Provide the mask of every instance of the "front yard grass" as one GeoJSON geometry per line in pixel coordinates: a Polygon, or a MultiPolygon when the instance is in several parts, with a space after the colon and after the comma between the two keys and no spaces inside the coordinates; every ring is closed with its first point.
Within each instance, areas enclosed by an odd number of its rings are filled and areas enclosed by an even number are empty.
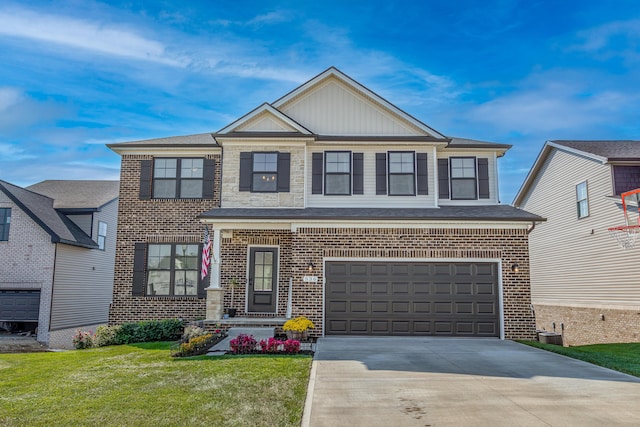
{"type": "Polygon", "coordinates": [[[521,341],[522,343],[549,351],[557,353],[581,360],[638,377],[640,377],[640,343],[602,344],[568,347],[540,343],[536,341],[521,341]]]}
{"type": "Polygon", "coordinates": [[[141,344],[105,347],[79,351],[0,355],[0,426],[98,425],[121,426],[169,426],[196,425],[245,426],[249,425],[278,426],[300,425],[312,358],[308,356],[272,356],[266,355],[207,357],[172,359],[169,354],[170,343],[146,343],[141,344]]]}

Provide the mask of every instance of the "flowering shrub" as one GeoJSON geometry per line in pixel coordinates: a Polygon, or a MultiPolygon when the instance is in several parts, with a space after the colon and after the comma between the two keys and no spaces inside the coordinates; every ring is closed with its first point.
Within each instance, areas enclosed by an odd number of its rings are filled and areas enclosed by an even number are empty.
{"type": "Polygon", "coordinates": [[[299,352],[300,350],[300,342],[301,341],[288,339],[283,344],[283,349],[285,353],[291,354],[295,354],[299,352]]]}
{"type": "Polygon", "coordinates": [[[73,344],[76,349],[85,349],[90,348],[94,346],[94,341],[93,336],[91,331],[84,331],[77,329],[75,334],[72,339],[73,344]]]}
{"type": "Polygon", "coordinates": [[[233,354],[246,354],[250,353],[256,349],[257,342],[253,336],[253,335],[240,334],[235,338],[230,341],[230,347],[233,354]]]}
{"type": "Polygon", "coordinates": [[[202,336],[207,334],[207,332],[202,328],[198,326],[194,325],[189,325],[187,326],[186,326],[182,335],[182,341],[187,342],[191,339],[194,338],[202,336]]]}
{"type": "Polygon", "coordinates": [[[186,342],[179,345],[178,352],[181,354],[199,353],[204,350],[208,350],[211,346],[210,341],[213,337],[213,334],[209,333],[205,333],[204,335],[197,336],[190,339],[186,342]]]}
{"type": "Polygon", "coordinates": [[[279,352],[283,344],[284,343],[280,340],[271,337],[267,339],[269,340],[261,340],[259,344],[261,349],[262,353],[275,353],[279,352]]]}
{"type": "Polygon", "coordinates": [[[117,337],[121,327],[120,325],[107,326],[103,325],[98,327],[94,336],[94,346],[97,347],[107,346],[116,344],[117,337]]]}
{"type": "Polygon", "coordinates": [[[283,326],[283,330],[286,331],[304,332],[305,330],[316,328],[312,321],[305,317],[301,316],[294,319],[291,319],[285,322],[283,326]]]}

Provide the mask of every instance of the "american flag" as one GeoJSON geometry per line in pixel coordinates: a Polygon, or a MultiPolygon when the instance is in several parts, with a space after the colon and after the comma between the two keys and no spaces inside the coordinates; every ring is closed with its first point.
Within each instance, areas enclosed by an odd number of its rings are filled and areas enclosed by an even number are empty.
{"type": "Polygon", "coordinates": [[[211,239],[210,241],[208,226],[205,226],[203,247],[202,254],[201,277],[202,280],[207,276],[210,263],[210,257],[211,239]]]}

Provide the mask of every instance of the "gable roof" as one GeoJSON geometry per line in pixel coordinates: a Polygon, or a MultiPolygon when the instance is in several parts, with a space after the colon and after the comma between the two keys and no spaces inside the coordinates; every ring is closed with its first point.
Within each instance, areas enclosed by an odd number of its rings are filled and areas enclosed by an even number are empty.
{"type": "Polygon", "coordinates": [[[621,162],[640,162],[640,140],[551,140],[546,141],[514,199],[513,205],[519,206],[535,180],[542,166],[552,150],[556,149],[579,156],[586,157],[603,164],[621,162]]]}
{"type": "Polygon", "coordinates": [[[53,209],[99,209],[106,204],[118,198],[119,192],[119,181],[79,180],[46,180],[28,187],[27,189],[42,195],[48,196],[54,200],[53,205],[53,209]]]}
{"type": "Polygon", "coordinates": [[[99,246],[75,224],[62,213],[58,211],[54,208],[54,199],[27,189],[0,180],[0,191],[4,192],[14,203],[28,215],[44,230],[51,236],[52,243],[63,243],[71,245],[89,248],[96,248],[99,246]]]}
{"type": "MultiPolygon", "coordinates": [[[[286,133],[290,132],[294,135],[309,135],[313,133],[288,116],[267,103],[264,103],[253,110],[225,127],[216,133],[216,135],[230,134],[235,131],[242,130],[243,126],[247,125],[253,120],[262,115],[266,115],[276,123],[283,124],[278,131],[286,133]]],[[[265,131],[265,133],[274,132],[273,130],[265,131]]]]}

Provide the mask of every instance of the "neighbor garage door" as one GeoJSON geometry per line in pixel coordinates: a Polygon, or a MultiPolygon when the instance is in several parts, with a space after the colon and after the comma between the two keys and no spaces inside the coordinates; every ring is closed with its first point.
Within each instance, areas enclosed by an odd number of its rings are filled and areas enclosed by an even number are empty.
{"type": "Polygon", "coordinates": [[[37,322],[39,313],[40,291],[26,290],[0,290],[0,321],[5,322],[37,322]]]}
{"type": "Polygon", "coordinates": [[[396,262],[326,262],[325,326],[328,335],[432,335],[455,336],[499,336],[498,269],[496,263],[418,263],[396,262]]]}

